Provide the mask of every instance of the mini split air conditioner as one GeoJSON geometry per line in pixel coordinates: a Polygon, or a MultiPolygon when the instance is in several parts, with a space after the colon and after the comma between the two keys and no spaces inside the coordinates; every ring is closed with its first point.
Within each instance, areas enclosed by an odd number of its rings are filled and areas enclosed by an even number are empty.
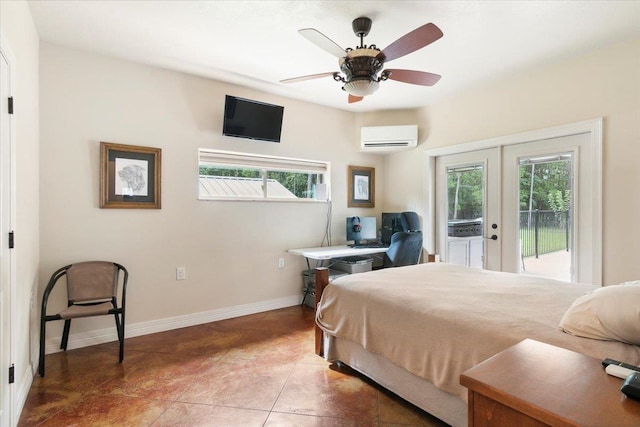
{"type": "Polygon", "coordinates": [[[399,126],[385,126],[361,127],[361,150],[379,152],[395,151],[413,148],[417,146],[418,132],[417,125],[403,125],[399,126]]]}

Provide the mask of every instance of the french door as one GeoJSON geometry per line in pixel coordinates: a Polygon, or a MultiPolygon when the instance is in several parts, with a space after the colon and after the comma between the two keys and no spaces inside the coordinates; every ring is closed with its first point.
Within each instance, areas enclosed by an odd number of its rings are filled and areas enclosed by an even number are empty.
{"type": "Polygon", "coordinates": [[[545,276],[562,280],[598,283],[601,279],[592,265],[600,262],[596,255],[593,228],[597,216],[593,197],[594,179],[591,172],[593,164],[590,133],[581,133],[565,136],[498,146],[491,148],[438,156],[435,160],[436,220],[435,234],[437,250],[443,261],[477,268],[545,276]]]}
{"type": "Polygon", "coordinates": [[[436,161],[436,204],[439,208],[437,218],[437,240],[440,254],[445,262],[500,271],[501,267],[501,250],[502,242],[500,226],[501,166],[499,147],[438,157],[436,161]]]}

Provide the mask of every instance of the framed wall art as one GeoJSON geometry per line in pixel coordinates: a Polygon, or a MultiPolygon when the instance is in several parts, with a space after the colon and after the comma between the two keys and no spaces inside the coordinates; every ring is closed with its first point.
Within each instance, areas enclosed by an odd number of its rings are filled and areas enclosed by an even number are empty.
{"type": "Polygon", "coordinates": [[[151,209],[161,209],[161,149],[156,148],[100,142],[100,208],[151,209]]]}
{"type": "Polygon", "coordinates": [[[375,169],[370,167],[350,166],[348,168],[348,207],[358,207],[373,208],[375,205],[375,169]]]}

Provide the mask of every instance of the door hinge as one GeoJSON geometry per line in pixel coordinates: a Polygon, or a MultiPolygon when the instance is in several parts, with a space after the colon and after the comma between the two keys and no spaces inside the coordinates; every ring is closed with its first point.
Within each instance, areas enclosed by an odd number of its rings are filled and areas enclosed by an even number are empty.
{"type": "Polygon", "coordinates": [[[14,109],[13,106],[13,97],[8,97],[8,114],[13,114],[14,109]]]}
{"type": "Polygon", "coordinates": [[[10,232],[9,233],[9,249],[13,249],[14,247],[14,232],[12,231],[10,232]]]}
{"type": "Polygon", "coordinates": [[[10,364],[12,365],[9,368],[9,384],[11,384],[15,382],[15,369],[14,364],[10,364]]]}

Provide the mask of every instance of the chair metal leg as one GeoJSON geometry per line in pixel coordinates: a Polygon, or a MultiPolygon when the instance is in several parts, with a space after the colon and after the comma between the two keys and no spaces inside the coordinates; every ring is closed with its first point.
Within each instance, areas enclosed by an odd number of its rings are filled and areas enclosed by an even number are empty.
{"type": "Polygon", "coordinates": [[[121,324],[120,319],[118,313],[114,313],[115,320],[117,331],[119,341],[123,340],[122,339],[121,324]]]}
{"type": "Polygon", "coordinates": [[[70,328],[71,319],[65,319],[65,320],[62,339],[60,348],[64,351],[68,350],[67,349],[68,340],[70,328]]]}
{"type": "Polygon", "coordinates": [[[123,362],[124,354],[124,321],[122,321],[121,329],[122,329],[120,342],[119,361],[121,363],[123,362]]]}
{"type": "Polygon", "coordinates": [[[124,314],[122,314],[122,320],[117,313],[114,314],[115,318],[116,326],[120,345],[119,354],[119,362],[122,363],[124,355],[124,314]]]}
{"type": "Polygon", "coordinates": [[[44,318],[42,318],[41,321],[40,333],[39,354],[39,363],[38,370],[41,377],[44,377],[45,373],[45,332],[46,328],[45,326],[46,322],[44,318]]]}

